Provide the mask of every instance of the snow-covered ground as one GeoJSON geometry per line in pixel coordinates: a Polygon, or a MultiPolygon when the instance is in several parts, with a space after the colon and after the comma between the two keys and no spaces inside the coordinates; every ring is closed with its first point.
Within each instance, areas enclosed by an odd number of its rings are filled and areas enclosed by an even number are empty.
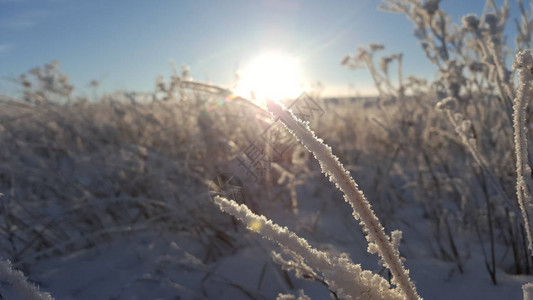
{"type": "MultiPolygon", "coordinates": [[[[27,265],[31,280],[58,299],[275,299],[278,293],[289,293],[297,295],[300,288],[313,299],[329,299],[330,292],[322,283],[296,278],[292,272],[285,272],[271,260],[271,251],[280,249],[273,242],[263,239],[257,234],[248,232],[239,224],[228,233],[240,239],[238,247],[222,246],[224,254],[212,262],[204,262],[208,250],[196,239],[184,234],[148,231],[142,233],[123,235],[110,242],[97,245],[89,249],[78,250],[70,254],[41,260],[27,265]]],[[[421,296],[428,299],[520,299],[522,295],[521,284],[533,281],[533,276],[509,275],[498,269],[498,285],[493,285],[485,268],[483,258],[475,254],[464,261],[464,273],[460,274],[455,264],[437,259],[428,254],[424,246],[424,235],[429,234],[427,223],[420,214],[408,212],[410,222],[418,225],[416,230],[404,229],[404,240],[401,248],[408,268],[421,296]]],[[[324,197],[314,196],[320,190],[334,189],[319,178],[320,185],[298,189],[301,196],[299,216],[283,220],[284,212],[278,213],[277,222],[287,225],[309,240],[314,247],[334,253],[347,252],[355,263],[360,263],[367,269],[379,272],[386,277],[386,272],[379,266],[377,256],[366,253],[366,242],[356,222],[351,218],[349,206],[334,193],[324,197]]],[[[5,283],[1,289],[4,299],[19,299],[5,283]]]]}
{"type": "MultiPolygon", "coordinates": [[[[212,108],[209,101],[131,103],[121,100],[108,100],[94,103],[82,102],[71,105],[37,105],[4,99],[0,111],[0,143],[0,191],[3,195],[0,219],[0,257],[10,260],[34,282],[57,299],[275,299],[279,293],[298,295],[300,289],[314,299],[328,299],[331,293],[322,281],[297,279],[292,271],[284,271],[272,259],[272,251],[280,252],[279,246],[249,231],[240,223],[220,211],[213,202],[209,193],[214,175],[234,172],[245,191],[242,201],[255,211],[292,230],[316,248],[337,257],[343,252],[364,268],[389,279],[377,256],[367,253],[367,243],[349,205],[345,203],[340,192],[321,174],[319,164],[301,146],[293,145],[287,156],[275,161],[266,178],[256,184],[252,176],[235,161],[273,121],[250,109],[250,105],[236,102],[212,108]]],[[[533,276],[513,275],[531,272],[530,257],[524,258],[523,238],[520,234],[520,220],[507,202],[502,201],[472,158],[445,125],[430,103],[412,100],[405,111],[393,102],[382,104],[375,101],[322,104],[326,114],[312,121],[313,128],[332,148],[363,190],[388,233],[399,228],[403,233],[400,251],[421,296],[428,299],[521,299],[523,283],[533,281],[533,276]],[[497,285],[493,283],[488,271],[494,265],[497,285]]],[[[495,132],[476,123],[492,133],[489,140],[480,139],[481,152],[492,159],[493,169],[509,198],[513,199],[514,176],[509,147],[493,147],[493,140],[507,141],[504,129],[495,132]]],[[[20,299],[7,282],[0,282],[0,293],[4,299],[20,299]]]]}

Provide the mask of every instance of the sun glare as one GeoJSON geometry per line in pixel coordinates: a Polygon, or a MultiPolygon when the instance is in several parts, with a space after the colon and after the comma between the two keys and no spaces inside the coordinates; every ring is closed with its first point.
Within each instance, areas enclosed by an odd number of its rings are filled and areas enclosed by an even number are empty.
{"type": "Polygon", "coordinates": [[[277,53],[262,54],[254,60],[243,69],[239,71],[239,81],[236,89],[236,93],[243,97],[258,101],[263,101],[267,99],[278,100],[297,97],[302,92],[301,85],[300,69],[296,58],[277,53]]]}

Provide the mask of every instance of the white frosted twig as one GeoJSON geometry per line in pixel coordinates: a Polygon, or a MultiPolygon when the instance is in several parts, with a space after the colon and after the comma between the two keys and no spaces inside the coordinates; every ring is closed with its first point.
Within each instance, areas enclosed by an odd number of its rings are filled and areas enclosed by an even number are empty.
{"type": "Polygon", "coordinates": [[[402,291],[407,299],[420,299],[414,284],[410,280],[408,270],[405,269],[398,253],[394,247],[377,217],[374,213],[369,202],[350,175],[332,152],[331,148],[318,139],[308,125],[295,117],[292,113],[274,101],[267,101],[267,106],[270,112],[284,123],[287,128],[315,157],[319,162],[322,168],[322,172],[328,176],[330,181],[334,183],[344,194],[344,199],[353,207],[353,216],[360,221],[367,233],[366,238],[369,243],[369,250],[377,252],[391,272],[393,276],[393,281],[402,291]]]}
{"type": "Polygon", "coordinates": [[[516,164],[517,180],[516,189],[518,201],[522,214],[530,251],[533,251],[533,241],[531,229],[531,197],[529,193],[526,176],[531,176],[531,171],[528,160],[527,147],[526,110],[528,102],[528,98],[533,95],[532,87],[533,75],[533,51],[528,49],[517,53],[513,67],[518,72],[518,89],[513,108],[514,144],[515,142],[516,164]]]}
{"type": "MultiPolygon", "coordinates": [[[[476,140],[473,135],[470,128],[472,126],[470,120],[466,119],[462,113],[456,111],[458,104],[458,99],[454,97],[447,97],[436,104],[437,110],[443,111],[446,115],[449,121],[461,139],[461,141],[466,148],[470,153],[476,162],[486,174],[499,195],[504,199],[511,204],[511,200],[504,191],[495,174],[491,169],[489,164],[477,147],[476,140]]],[[[510,206],[518,213],[519,211],[514,204],[510,206]]]]}
{"type": "Polygon", "coordinates": [[[366,270],[362,270],[361,266],[354,264],[346,257],[330,257],[327,253],[312,248],[306,240],[297,236],[295,233],[268,220],[263,216],[256,215],[246,206],[216,195],[214,202],[219,206],[221,210],[235,217],[241,221],[251,230],[259,233],[265,237],[277,242],[282,248],[303,258],[307,264],[322,273],[327,284],[333,290],[340,296],[346,299],[404,299],[403,295],[396,289],[391,289],[389,283],[383,277],[366,270]]]}
{"type": "Polygon", "coordinates": [[[277,300],[311,300],[311,298],[304,293],[303,290],[299,290],[299,294],[297,298],[294,295],[290,294],[283,294],[279,293],[276,299],[277,300]]]}
{"type": "Polygon", "coordinates": [[[9,283],[17,293],[25,299],[32,300],[52,300],[53,298],[49,293],[41,292],[38,287],[28,282],[27,279],[21,271],[11,269],[11,262],[7,260],[0,260],[0,281],[5,281],[9,283]]]}
{"type": "Polygon", "coordinates": [[[523,285],[522,284],[523,294],[523,299],[526,300],[533,300],[533,283],[528,283],[523,285]]]}

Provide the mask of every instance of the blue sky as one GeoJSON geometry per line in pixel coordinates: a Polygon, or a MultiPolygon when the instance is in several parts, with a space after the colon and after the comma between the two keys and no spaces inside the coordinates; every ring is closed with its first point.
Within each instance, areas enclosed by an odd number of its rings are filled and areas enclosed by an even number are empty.
{"type": "MultiPolygon", "coordinates": [[[[357,47],[373,42],[383,43],[389,52],[404,52],[405,73],[432,78],[435,70],[425,59],[412,33],[412,23],[402,15],[392,14],[378,10],[379,0],[191,0],[117,1],[101,0],[0,0],[0,78],[0,93],[14,95],[18,89],[5,78],[16,77],[32,68],[55,60],[61,62],[61,67],[80,92],[86,92],[89,81],[96,79],[102,83],[101,90],[108,91],[119,89],[133,91],[149,91],[154,89],[155,78],[159,75],[169,76],[171,72],[168,61],[172,59],[178,65],[185,64],[190,67],[193,78],[229,87],[234,79],[234,71],[263,52],[275,50],[299,57],[305,82],[309,83],[320,81],[326,88],[326,94],[347,94],[351,83],[361,93],[371,91],[372,82],[365,70],[346,70],[338,64],[346,54],[353,53],[357,47]]],[[[481,14],[485,0],[443,0],[441,5],[456,21],[466,13],[481,14]]]]}

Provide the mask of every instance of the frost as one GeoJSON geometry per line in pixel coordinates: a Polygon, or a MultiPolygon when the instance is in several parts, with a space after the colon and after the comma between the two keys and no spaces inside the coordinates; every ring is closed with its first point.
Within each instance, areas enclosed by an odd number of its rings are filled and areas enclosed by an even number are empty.
{"type": "Polygon", "coordinates": [[[436,108],[439,110],[452,110],[452,111],[456,109],[458,104],[457,101],[457,99],[453,97],[447,97],[436,104],[436,108]]]}
{"type": "Polygon", "coordinates": [[[523,296],[524,300],[533,300],[533,283],[527,283],[522,286],[523,292],[523,296]]]}
{"type": "Polygon", "coordinates": [[[380,276],[367,271],[362,270],[361,266],[357,264],[353,264],[346,256],[332,257],[327,253],[312,248],[306,240],[297,236],[296,234],[285,227],[280,226],[262,216],[254,214],[248,207],[222,197],[216,196],[214,200],[221,210],[229,214],[238,219],[245,224],[262,224],[256,231],[267,238],[276,242],[286,251],[296,258],[300,259],[306,263],[302,266],[298,266],[297,260],[290,262],[283,260],[280,256],[276,255],[278,261],[282,261],[284,266],[288,266],[310,272],[309,267],[314,268],[323,275],[325,281],[332,290],[336,291],[338,295],[347,299],[405,299],[401,292],[396,289],[392,289],[386,280],[380,276]]]}
{"type": "Polygon", "coordinates": [[[25,299],[32,300],[51,300],[53,299],[50,294],[46,293],[40,291],[38,287],[28,282],[26,278],[22,272],[12,269],[10,261],[0,260],[0,282],[4,281],[9,283],[17,293],[25,299]]]}
{"type": "Polygon", "coordinates": [[[368,246],[368,252],[372,254],[374,254],[378,253],[378,246],[374,243],[369,243],[368,246]]]}
{"type": "Polygon", "coordinates": [[[297,119],[292,112],[288,111],[278,103],[271,101],[267,101],[267,106],[270,112],[282,122],[287,128],[315,157],[319,162],[323,173],[328,175],[331,182],[335,184],[338,189],[342,191],[345,195],[344,199],[352,206],[354,213],[354,217],[359,217],[364,229],[367,234],[366,237],[369,243],[375,243],[379,254],[384,263],[390,270],[393,276],[393,281],[402,291],[407,299],[419,299],[416,289],[409,277],[408,272],[404,267],[398,254],[377,217],[374,213],[369,202],[364,195],[348,172],[333,153],[330,147],[325,144],[315,136],[314,132],[304,123],[297,119]]]}
{"type": "Polygon", "coordinates": [[[295,295],[289,294],[282,294],[280,293],[276,299],[277,300],[311,300],[311,298],[304,293],[303,290],[299,290],[299,294],[298,297],[293,296],[295,295]]]}
{"type": "Polygon", "coordinates": [[[513,68],[518,71],[518,76],[519,80],[518,89],[513,108],[514,112],[513,117],[514,137],[516,160],[516,171],[517,175],[516,190],[518,202],[522,213],[524,225],[528,241],[528,247],[533,253],[533,241],[531,225],[531,217],[532,213],[531,208],[532,200],[529,190],[531,187],[530,179],[531,169],[529,165],[527,149],[526,111],[529,98],[532,96],[533,62],[533,51],[529,49],[518,53],[514,62],[513,68]]]}

